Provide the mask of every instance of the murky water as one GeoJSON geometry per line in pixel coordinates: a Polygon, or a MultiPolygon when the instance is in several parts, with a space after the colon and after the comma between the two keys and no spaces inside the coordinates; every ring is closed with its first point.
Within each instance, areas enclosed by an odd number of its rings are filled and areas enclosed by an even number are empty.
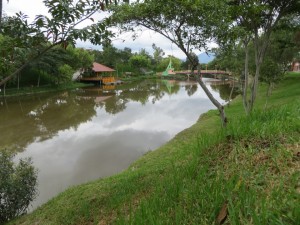
{"type": "MultiPolygon", "coordinates": [[[[155,149],[169,140],[177,133],[195,123],[201,114],[214,107],[210,102],[198,84],[191,82],[159,81],[143,81],[141,82],[116,86],[94,87],[52,94],[16,98],[0,99],[0,149],[7,148],[16,150],[20,152],[15,158],[31,157],[35,166],[39,171],[38,177],[39,181],[39,196],[33,204],[33,209],[71,186],[115,174],[125,169],[135,160],[150,150],[155,149]]],[[[218,100],[224,103],[228,98],[230,92],[229,85],[219,86],[212,83],[208,86],[218,100]]]]}

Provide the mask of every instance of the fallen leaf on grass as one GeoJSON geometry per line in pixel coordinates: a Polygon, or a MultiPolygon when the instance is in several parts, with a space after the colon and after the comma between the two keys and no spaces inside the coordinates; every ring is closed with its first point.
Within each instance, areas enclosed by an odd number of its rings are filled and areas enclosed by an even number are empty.
{"type": "Polygon", "coordinates": [[[219,225],[223,224],[224,223],[226,219],[228,214],[228,210],[227,206],[228,202],[226,201],[223,205],[220,211],[216,220],[216,224],[219,225]]]}

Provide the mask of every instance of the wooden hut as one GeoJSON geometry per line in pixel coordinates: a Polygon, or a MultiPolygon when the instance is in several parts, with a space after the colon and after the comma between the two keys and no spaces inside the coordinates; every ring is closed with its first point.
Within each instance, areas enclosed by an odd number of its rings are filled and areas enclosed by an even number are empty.
{"type": "Polygon", "coordinates": [[[114,75],[115,71],[115,70],[104,65],[95,62],[93,63],[93,67],[92,69],[96,75],[96,77],[101,77],[102,79],[102,83],[105,84],[111,84],[116,82],[114,75]]]}
{"type": "Polygon", "coordinates": [[[94,74],[92,77],[85,77],[80,79],[81,82],[90,82],[102,84],[115,84],[116,82],[114,75],[115,71],[115,70],[99,63],[94,62],[92,70],[94,74]]]}

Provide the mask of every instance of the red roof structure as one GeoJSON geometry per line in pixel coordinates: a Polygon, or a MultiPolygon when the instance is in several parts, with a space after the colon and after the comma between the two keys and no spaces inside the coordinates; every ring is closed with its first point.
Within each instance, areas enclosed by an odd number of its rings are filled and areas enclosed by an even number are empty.
{"type": "Polygon", "coordinates": [[[100,72],[114,72],[115,70],[113,69],[98,63],[94,62],[93,64],[93,68],[92,70],[97,73],[100,72]]]}

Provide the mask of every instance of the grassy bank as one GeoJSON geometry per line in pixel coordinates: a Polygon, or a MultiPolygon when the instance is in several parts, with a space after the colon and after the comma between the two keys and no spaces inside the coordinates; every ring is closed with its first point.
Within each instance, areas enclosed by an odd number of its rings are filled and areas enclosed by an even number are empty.
{"type": "MultiPolygon", "coordinates": [[[[5,91],[5,97],[18,96],[27,95],[44,93],[49,92],[53,92],[65,90],[68,90],[82,87],[91,86],[91,84],[87,84],[74,82],[70,82],[72,83],[68,83],[59,85],[49,85],[37,87],[24,87],[17,89],[19,88],[7,88],[5,91]]],[[[0,93],[0,96],[4,97],[4,90],[2,89],[0,93]]]]}
{"type": "Polygon", "coordinates": [[[226,108],[229,120],[229,124],[226,130],[221,129],[217,111],[213,110],[202,116],[196,124],[180,133],[172,140],[155,151],[150,152],[130,166],[126,171],[115,176],[71,188],[50,201],[30,214],[11,222],[10,224],[133,224],[210,224],[218,223],[231,224],[299,224],[300,218],[300,90],[300,74],[291,74],[281,84],[277,85],[265,109],[266,95],[266,87],[261,87],[255,110],[251,116],[245,117],[241,99],[237,99],[226,108]]]}

